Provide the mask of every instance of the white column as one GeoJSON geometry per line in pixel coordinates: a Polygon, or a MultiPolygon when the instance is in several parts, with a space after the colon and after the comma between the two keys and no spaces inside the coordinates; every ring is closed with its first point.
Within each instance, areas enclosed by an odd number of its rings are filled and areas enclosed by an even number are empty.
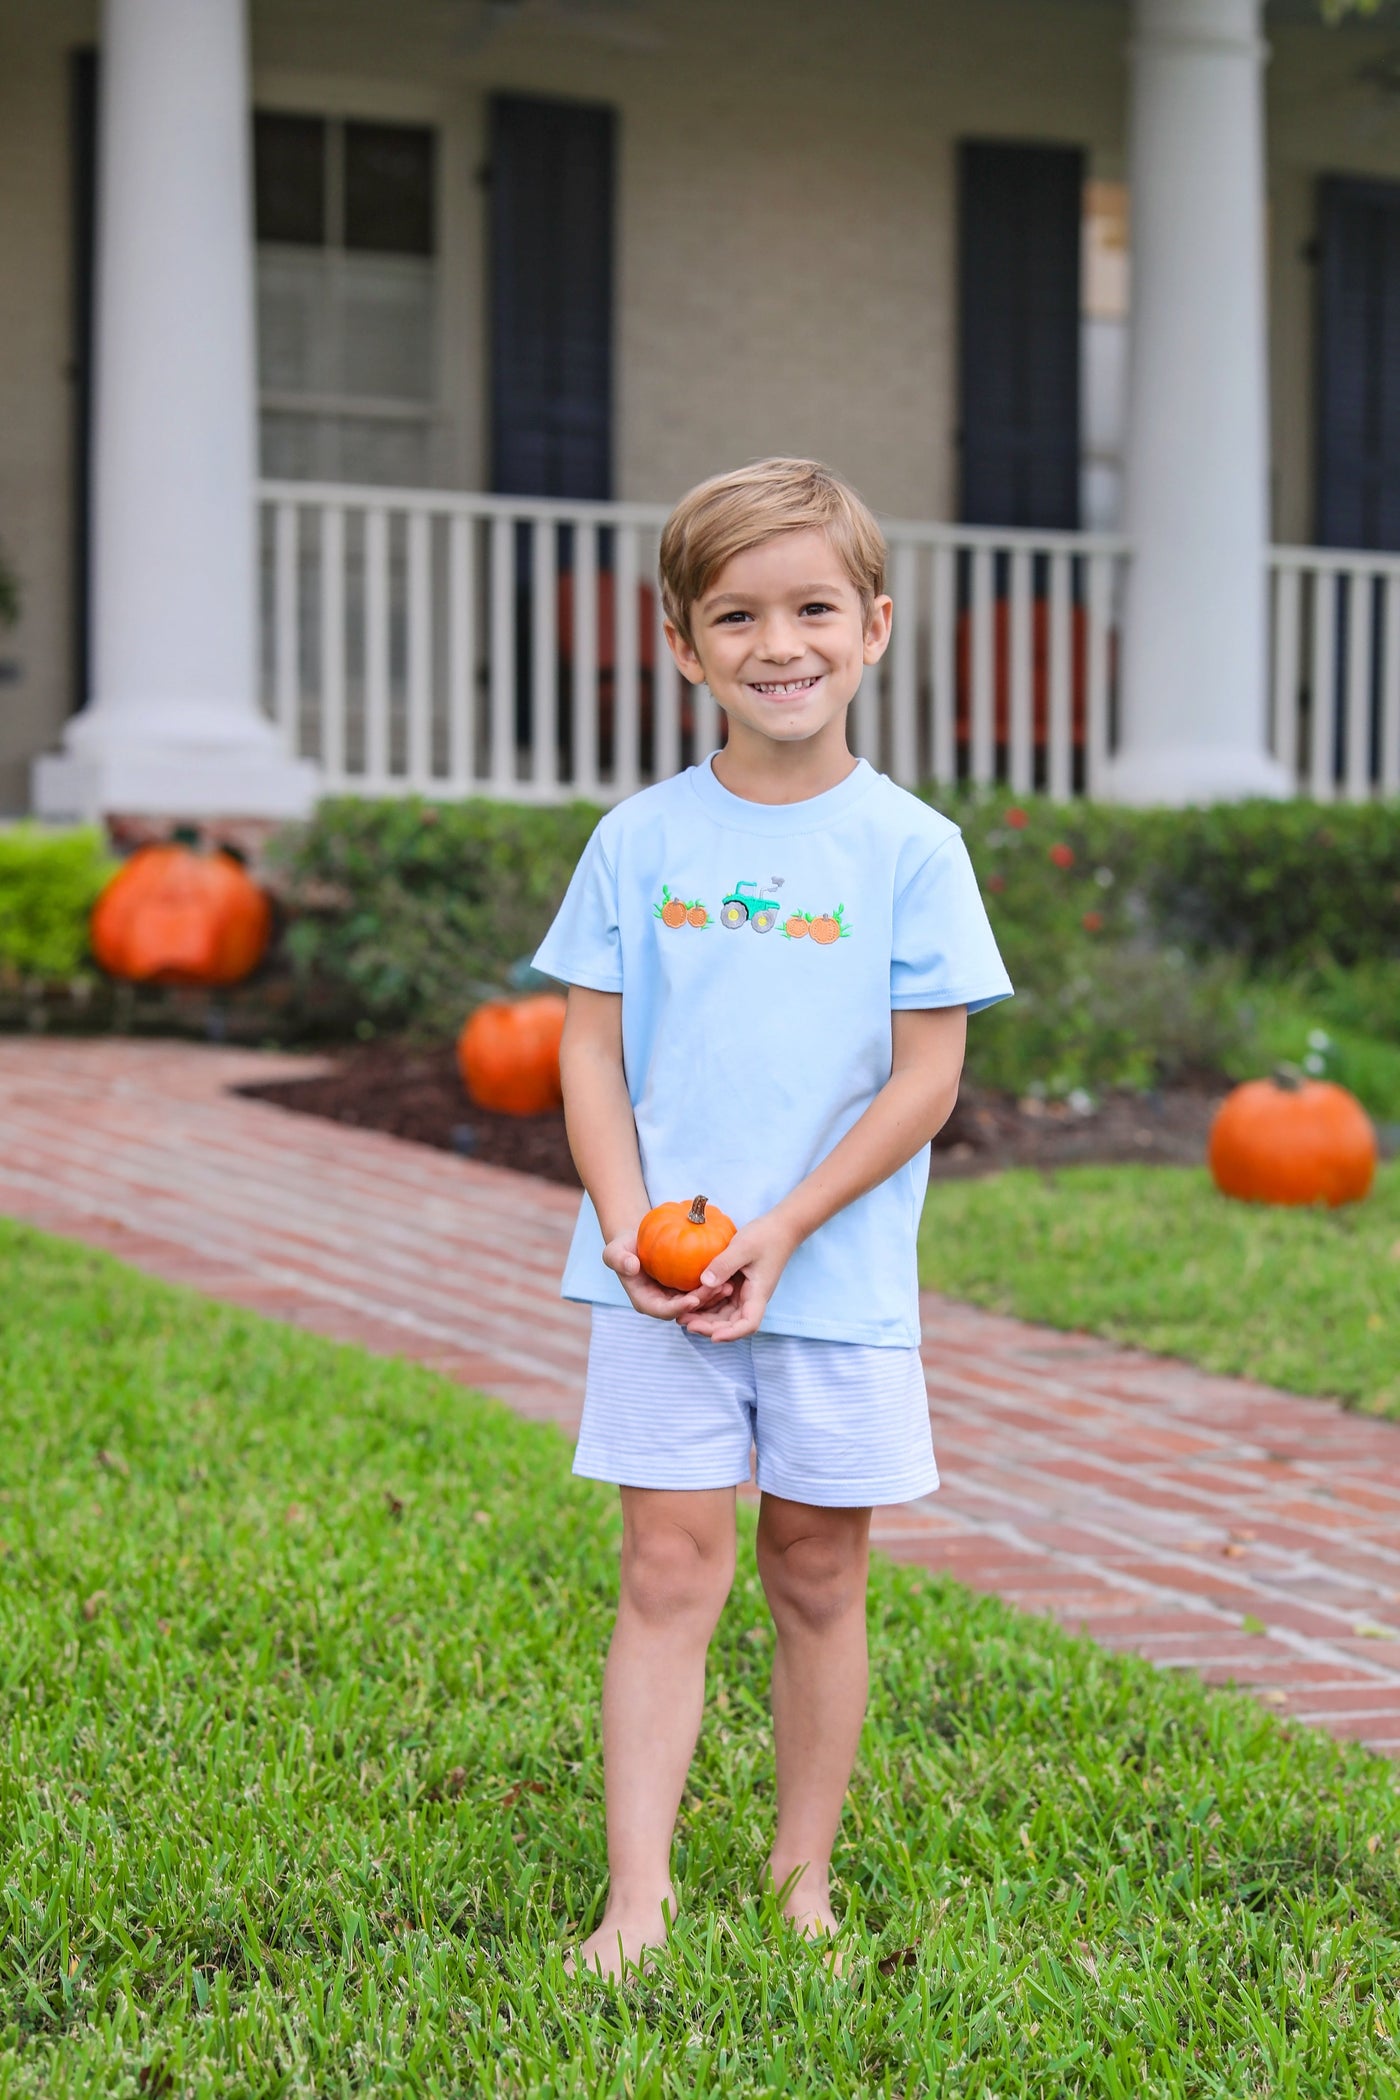
{"type": "Polygon", "coordinates": [[[1131,543],[1120,748],[1105,785],[1118,800],[1175,804],[1292,792],[1292,781],[1266,749],[1266,573],[1268,480],[1264,161],[1260,0],[1133,0],[1129,134],[1133,282],[1125,494],[1126,528],[1131,543]]]}
{"type": "Polygon", "coordinates": [[[314,793],[315,768],[289,757],[258,705],[254,502],[256,415],[248,87],[243,0],[105,0],[101,46],[93,497],[93,688],[85,710],[69,725],[63,754],[37,763],[34,799],[44,814],[87,816],[105,813],[290,815],[306,809],[314,793]]]}

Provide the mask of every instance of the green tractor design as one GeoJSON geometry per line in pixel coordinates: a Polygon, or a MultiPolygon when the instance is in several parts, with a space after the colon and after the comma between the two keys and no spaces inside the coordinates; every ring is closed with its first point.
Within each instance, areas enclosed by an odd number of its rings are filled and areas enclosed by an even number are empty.
{"type": "MultiPolygon", "coordinates": [[[[735,890],[724,897],[719,917],[722,925],[732,930],[748,924],[755,933],[765,933],[772,929],[779,916],[780,904],[776,897],[760,896],[757,880],[741,880],[736,885],[735,890]]],[[[770,878],[770,887],[776,891],[783,886],[783,878],[770,878]]]]}

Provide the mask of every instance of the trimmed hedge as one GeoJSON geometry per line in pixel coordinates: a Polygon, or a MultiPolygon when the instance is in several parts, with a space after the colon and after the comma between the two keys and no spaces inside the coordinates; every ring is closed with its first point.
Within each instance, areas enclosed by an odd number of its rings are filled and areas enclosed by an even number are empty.
{"type": "Polygon", "coordinates": [[[1115,925],[1127,924],[1197,955],[1234,955],[1252,971],[1284,972],[1372,960],[1400,961],[1400,802],[1343,805],[1256,800],[1207,808],[1134,810],[1094,803],[1056,804],[1032,798],[1020,806],[1003,793],[945,795],[929,788],[926,797],[962,825],[984,884],[998,872],[1009,880],[1029,864],[1042,871],[1051,844],[1066,843],[1075,855],[1073,877],[1058,888],[1061,901],[1104,912],[1115,925]],[[1104,868],[1113,880],[1106,893],[1095,894],[1092,880],[1104,868]]]}
{"type": "Polygon", "coordinates": [[[282,882],[290,919],[284,943],[303,992],[331,998],[351,1023],[442,1035],[456,1032],[470,1007],[505,983],[508,967],[539,944],[601,811],[592,805],[539,808],[481,800],[450,804],[412,799],[376,802],[347,797],[326,800],[308,824],[288,828],[274,842],[269,857],[282,882]]]}
{"type": "MultiPolygon", "coordinates": [[[[1172,813],[928,789],[928,798],[962,825],[1019,997],[972,1030],[969,1075],[989,1085],[1057,1093],[1261,1068],[1278,1055],[1305,1056],[1319,1028],[1336,1035],[1328,1064],[1391,1115],[1400,1087],[1400,806],[1259,802],[1172,813]]],[[[542,808],[478,800],[458,804],[336,798],[276,837],[268,855],[287,915],[281,952],[256,983],[218,1000],[217,1026],[256,1041],[403,1030],[441,1039],[537,945],[601,811],[587,804],[542,808]]],[[[34,986],[66,981],[89,993],[97,982],[85,961],[87,915],[110,865],[97,832],[53,833],[24,825],[0,834],[0,989],[14,988],[16,1017],[35,1025],[34,986]]],[[[126,1026],[200,1027],[168,993],[128,994],[121,1010],[126,1026]]],[[[110,1003],[99,995],[71,1017],[87,1027],[105,1025],[110,1003]]]]}
{"type": "Polygon", "coordinates": [[[88,962],[88,920],[91,908],[114,866],[100,832],[92,827],[55,832],[31,823],[0,829],[0,976],[14,983],[66,983],[80,976],[88,962]]]}

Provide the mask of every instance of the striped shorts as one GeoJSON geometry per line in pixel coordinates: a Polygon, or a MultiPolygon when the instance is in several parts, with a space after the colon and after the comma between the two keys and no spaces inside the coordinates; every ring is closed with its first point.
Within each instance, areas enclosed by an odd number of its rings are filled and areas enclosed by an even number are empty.
{"type": "Polygon", "coordinates": [[[917,1348],[883,1347],[765,1333],[722,1345],[626,1308],[594,1304],[584,1406],[573,1470],[584,1477],[635,1487],[693,1490],[745,1485],[750,1479],[750,1450],[756,1450],[758,1488],[782,1498],[821,1507],[860,1507],[913,1500],[938,1488],[926,1388],[917,1348]]]}

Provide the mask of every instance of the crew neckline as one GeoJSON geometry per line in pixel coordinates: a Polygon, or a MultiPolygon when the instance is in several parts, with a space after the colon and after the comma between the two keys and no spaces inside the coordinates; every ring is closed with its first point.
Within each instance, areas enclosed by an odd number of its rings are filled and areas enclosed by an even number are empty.
{"type": "Polygon", "coordinates": [[[757,802],[735,795],[713,773],[713,753],[688,771],[688,779],[704,807],[714,818],[732,828],[770,835],[790,835],[823,828],[859,802],[880,776],[865,758],[859,758],[851,772],[833,787],[817,795],[792,803],[771,804],[757,802]]]}

